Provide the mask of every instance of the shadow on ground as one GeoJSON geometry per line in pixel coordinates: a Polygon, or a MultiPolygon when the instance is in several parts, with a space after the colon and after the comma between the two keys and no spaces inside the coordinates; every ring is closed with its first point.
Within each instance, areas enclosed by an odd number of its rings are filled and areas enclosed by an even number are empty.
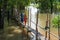
{"type": "Polygon", "coordinates": [[[15,22],[11,22],[8,24],[6,20],[5,22],[6,23],[4,24],[9,26],[5,27],[4,33],[0,34],[0,40],[28,40],[30,39],[26,37],[28,37],[26,33],[28,32],[25,33],[23,28],[22,28],[20,24],[20,28],[15,22]]]}
{"type": "Polygon", "coordinates": [[[0,37],[0,40],[28,40],[27,35],[24,31],[23,33],[24,30],[23,30],[18,27],[17,27],[11,26],[13,27],[8,27],[4,34],[3,33],[0,37]]]}

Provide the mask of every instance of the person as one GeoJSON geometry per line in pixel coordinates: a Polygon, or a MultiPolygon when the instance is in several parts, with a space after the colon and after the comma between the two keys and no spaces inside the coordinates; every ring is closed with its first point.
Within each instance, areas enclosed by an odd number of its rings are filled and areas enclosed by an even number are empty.
{"type": "Polygon", "coordinates": [[[24,14],[24,23],[26,27],[27,18],[26,14],[24,14]]]}
{"type": "Polygon", "coordinates": [[[24,19],[24,14],[22,12],[20,15],[21,20],[20,18],[21,23],[23,23],[24,19]]]}

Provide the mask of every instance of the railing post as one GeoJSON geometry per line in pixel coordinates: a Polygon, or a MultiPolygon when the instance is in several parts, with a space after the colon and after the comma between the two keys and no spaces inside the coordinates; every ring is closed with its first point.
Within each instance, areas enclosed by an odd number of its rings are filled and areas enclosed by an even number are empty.
{"type": "Polygon", "coordinates": [[[47,14],[47,18],[45,30],[46,30],[45,35],[45,40],[47,39],[47,35],[48,23],[48,12],[47,14]]]}
{"type": "Polygon", "coordinates": [[[50,9],[51,13],[49,15],[49,36],[48,40],[50,40],[50,33],[51,21],[51,15],[53,11],[53,2],[54,1],[50,0],[51,7],[51,11],[50,9]]]}
{"type": "MultiPolygon", "coordinates": [[[[29,29],[29,7],[28,9],[28,27],[29,29]]],[[[27,40],[28,40],[28,29],[27,30],[27,40]]]]}
{"type": "Polygon", "coordinates": [[[38,40],[38,27],[37,29],[38,23],[38,13],[37,11],[36,20],[36,40],[38,40]]]}

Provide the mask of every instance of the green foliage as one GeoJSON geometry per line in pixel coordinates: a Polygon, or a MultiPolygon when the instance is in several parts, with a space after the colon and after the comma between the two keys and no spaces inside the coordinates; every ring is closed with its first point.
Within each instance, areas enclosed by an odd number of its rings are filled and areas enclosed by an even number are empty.
{"type": "Polygon", "coordinates": [[[37,8],[41,9],[41,12],[51,12],[49,11],[51,8],[51,2],[52,4],[52,8],[54,12],[57,8],[58,9],[60,10],[60,4],[59,6],[60,2],[57,0],[35,0],[35,2],[39,4],[39,7],[37,8]],[[59,3],[59,4],[58,5],[58,3],[59,3]]]}
{"type": "Polygon", "coordinates": [[[0,0],[0,7],[4,6],[3,5],[3,0],[0,0]]]}
{"type": "Polygon", "coordinates": [[[27,5],[30,3],[30,0],[18,0],[16,1],[17,5],[21,5],[22,7],[22,5],[26,6],[27,5]]]}
{"type": "Polygon", "coordinates": [[[20,10],[20,7],[24,8],[25,6],[29,5],[31,1],[29,0],[8,0],[8,10],[9,8],[10,10],[11,6],[18,7],[20,10]]]}
{"type": "Polygon", "coordinates": [[[40,7],[41,11],[42,12],[49,12],[50,6],[51,8],[50,1],[51,0],[42,0],[41,3],[41,9],[40,7]]]}
{"type": "MultiPolygon", "coordinates": [[[[59,21],[58,16],[55,16],[52,21],[53,27],[58,28],[58,19],[59,21]]],[[[60,16],[60,15],[59,14],[59,16],[60,16]]]]}
{"type": "Polygon", "coordinates": [[[0,0],[0,4],[1,2],[3,0],[0,0]]]}

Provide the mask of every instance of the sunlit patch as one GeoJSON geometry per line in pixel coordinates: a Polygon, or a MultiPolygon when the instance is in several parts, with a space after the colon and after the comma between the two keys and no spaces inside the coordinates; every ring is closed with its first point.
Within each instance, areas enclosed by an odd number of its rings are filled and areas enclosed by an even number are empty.
{"type": "Polygon", "coordinates": [[[10,26],[12,27],[8,27],[6,32],[9,34],[17,34],[22,32],[23,31],[18,28],[20,27],[10,26]]]}
{"type": "MultiPolygon", "coordinates": [[[[33,4],[32,4],[29,6],[29,26],[33,29],[36,30],[36,25],[35,24],[36,24],[36,15],[37,15],[37,8],[36,7],[35,8],[33,4]],[[30,23],[31,23],[31,26],[30,23]],[[32,22],[32,21],[34,21],[32,22]],[[33,23],[33,22],[35,22],[33,23]],[[31,21],[30,20],[31,20],[31,21]]],[[[36,35],[34,33],[29,33],[30,36],[31,36],[31,38],[33,38],[33,40],[36,40],[36,35]],[[33,37],[34,36],[34,38],[33,37]]]]}
{"type": "MultiPolygon", "coordinates": [[[[34,23],[31,22],[31,27],[32,29],[36,30],[36,25],[35,25],[36,23],[37,8],[36,7],[34,7],[34,4],[32,4],[28,7],[29,8],[29,17],[30,17],[31,14],[31,21],[33,21],[34,23]],[[34,23],[35,23],[35,24],[34,23]]],[[[29,25],[30,25],[30,18],[29,18],[29,25]]]]}
{"type": "Polygon", "coordinates": [[[18,34],[22,32],[22,30],[18,29],[16,29],[12,32],[18,34]]]}
{"type": "Polygon", "coordinates": [[[13,34],[8,34],[7,37],[13,37],[15,35],[13,34]]]}

